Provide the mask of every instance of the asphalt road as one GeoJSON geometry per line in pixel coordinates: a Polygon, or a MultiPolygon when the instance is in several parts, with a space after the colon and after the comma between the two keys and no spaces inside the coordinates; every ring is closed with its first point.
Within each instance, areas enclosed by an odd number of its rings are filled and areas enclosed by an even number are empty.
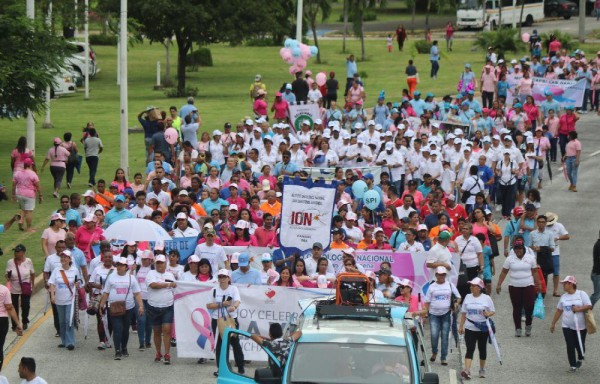
{"type": "MultiPolygon", "coordinates": [[[[98,383],[119,381],[151,384],[174,383],[211,383],[215,381],[212,375],[214,364],[197,365],[195,359],[178,359],[175,352],[171,367],[153,362],[154,351],[137,352],[137,334],[130,334],[130,357],[120,361],[113,361],[113,350],[98,351],[94,320],[90,320],[89,338],[84,339],[82,327],[77,333],[76,349],[72,352],[57,348],[60,339],[55,338],[51,315],[41,316],[45,300],[43,292],[34,296],[32,303],[33,321],[24,337],[15,339],[14,334],[9,331],[3,374],[13,383],[19,382],[17,372],[18,362],[23,355],[36,358],[39,374],[50,383],[98,383]]],[[[581,370],[575,374],[567,373],[568,365],[563,337],[560,329],[554,334],[549,333],[549,326],[558,298],[546,298],[546,320],[534,320],[532,337],[515,338],[512,323],[511,308],[506,286],[501,295],[492,294],[498,312],[495,317],[504,365],[499,365],[492,348],[488,349],[488,378],[483,380],[490,382],[519,383],[564,383],[568,382],[587,383],[595,382],[600,375],[598,360],[600,353],[599,334],[588,337],[586,360],[581,370]]],[[[583,116],[578,126],[583,149],[577,194],[570,192],[558,164],[553,164],[554,178],[552,183],[546,182],[542,194],[542,212],[553,211],[559,215],[559,220],[571,234],[571,240],[561,243],[562,273],[574,275],[579,279],[579,288],[591,293],[592,286],[589,278],[592,260],[591,252],[600,228],[598,201],[600,158],[600,138],[597,134],[598,116],[589,114],[583,116]]],[[[456,351],[449,357],[450,367],[442,367],[437,363],[433,367],[440,375],[440,383],[456,383],[456,373],[459,369],[459,357],[456,351]]],[[[478,362],[475,358],[473,371],[477,372],[478,362]]],[[[600,311],[596,310],[596,317],[600,319],[600,311]]]]}

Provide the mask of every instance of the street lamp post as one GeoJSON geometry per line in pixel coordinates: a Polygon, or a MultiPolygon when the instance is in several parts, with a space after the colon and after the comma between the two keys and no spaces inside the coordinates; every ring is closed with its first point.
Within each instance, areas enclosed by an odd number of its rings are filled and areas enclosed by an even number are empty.
{"type": "Polygon", "coordinates": [[[126,175],[128,175],[129,168],[128,165],[128,87],[127,77],[128,73],[127,64],[127,0],[120,0],[120,27],[119,31],[120,41],[120,53],[119,57],[120,63],[120,85],[119,83],[120,91],[120,164],[126,175]]]}
{"type": "MultiPolygon", "coordinates": [[[[32,112],[28,109],[27,116],[27,123],[26,134],[28,147],[35,153],[35,123],[32,112]]],[[[35,16],[35,7],[34,0],[26,0],[26,14],[29,19],[33,20],[35,16]]]]}

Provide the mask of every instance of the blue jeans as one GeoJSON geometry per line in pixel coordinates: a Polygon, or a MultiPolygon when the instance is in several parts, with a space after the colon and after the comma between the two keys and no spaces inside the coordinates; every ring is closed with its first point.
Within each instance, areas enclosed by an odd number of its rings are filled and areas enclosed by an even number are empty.
{"type": "Polygon", "coordinates": [[[58,313],[61,343],[65,346],[75,345],[75,330],[73,325],[70,325],[71,304],[66,305],[56,305],[58,313]]]}
{"type": "Polygon", "coordinates": [[[89,170],[89,176],[88,183],[92,185],[96,185],[96,181],[95,178],[98,166],[99,159],[98,156],[90,156],[86,157],[86,162],[88,166],[89,170]]]}
{"type": "Polygon", "coordinates": [[[431,64],[431,70],[430,77],[438,76],[437,75],[437,74],[439,70],[439,62],[436,60],[430,60],[431,64]]]}
{"type": "Polygon", "coordinates": [[[440,316],[429,314],[430,331],[431,335],[432,353],[437,354],[438,352],[438,343],[440,336],[440,330],[441,332],[441,360],[446,360],[448,352],[449,341],[450,321],[451,312],[450,311],[445,314],[440,316]]]}
{"type": "Polygon", "coordinates": [[[590,298],[593,307],[600,298],[600,274],[595,274],[591,273],[591,279],[593,283],[594,291],[590,298]]]}
{"type": "Polygon", "coordinates": [[[143,300],[144,310],[144,315],[139,317],[138,306],[136,301],[135,311],[137,323],[138,337],[140,345],[144,345],[151,344],[152,338],[151,334],[152,332],[152,326],[149,319],[147,317],[147,312],[148,304],[147,300],[143,300]]]}
{"type": "Polygon", "coordinates": [[[132,318],[134,314],[134,308],[133,308],[126,311],[125,315],[119,316],[109,316],[109,320],[112,325],[113,331],[113,342],[115,350],[115,353],[121,353],[127,350],[127,346],[129,337],[129,329],[132,318]]]}
{"type": "Polygon", "coordinates": [[[550,160],[554,162],[558,161],[557,160],[557,152],[558,138],[551,138],[550,141],[551,146],[550,151],[550,160]]]}
{"type": "Polygon", "coordinates": [[[504,185],[499,184],[499,200],[502,205],[502,215],[506,217],[511,217],[511,212],[515,205],[516,195],[517,189],[516,184],[504,185]]]}
{"type": "Polygon", "coordinates": [[[593,106],[591,98],[592,98],[592,90],[590,89],[585,89],[584,97],[583,100],[583,104],[581,110],[583,111],[587,111],[587,110],[588,100],[592,106],[593,106]]]}
{"type": "Polygon", "coordinates": [[[576,160],[577,160],[576,156],[571,156],[567,157],[565,162],[567,169],[567,173],[570,183],[574,186],[578,185],[577,184],[578,165],[575,165],[576,160]]]}

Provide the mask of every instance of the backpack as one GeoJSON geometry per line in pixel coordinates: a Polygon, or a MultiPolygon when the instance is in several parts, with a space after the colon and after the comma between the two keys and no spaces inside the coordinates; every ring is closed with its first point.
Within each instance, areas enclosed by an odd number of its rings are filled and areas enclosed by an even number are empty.
{"type": "Polygon", "coordinates": [[[254,98],[256,98],[258,96],[258,92],[261,88],[262,90],[262,83],[255,83],[257,82],[253,83],[252,96],[254,98]]]}
{"type": "Polygon", "coordinates": [[[476,186],[479,187],[479,177],[476,177],[475,183],[469,190],[462,193],[461,198],[461,202],[464,204],[466,204],[467,200],[472,196],[471,192],[476,186]]]}

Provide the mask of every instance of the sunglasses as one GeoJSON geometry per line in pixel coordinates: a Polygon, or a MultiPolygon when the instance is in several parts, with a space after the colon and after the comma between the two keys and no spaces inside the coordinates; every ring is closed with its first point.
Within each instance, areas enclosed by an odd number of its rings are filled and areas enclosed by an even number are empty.
{"type": "Polygon", "coordinates": [[[224,275],[219,275],[218,277],[219,279],[224,278],[228,278],[228,276],[224,275]]]}

